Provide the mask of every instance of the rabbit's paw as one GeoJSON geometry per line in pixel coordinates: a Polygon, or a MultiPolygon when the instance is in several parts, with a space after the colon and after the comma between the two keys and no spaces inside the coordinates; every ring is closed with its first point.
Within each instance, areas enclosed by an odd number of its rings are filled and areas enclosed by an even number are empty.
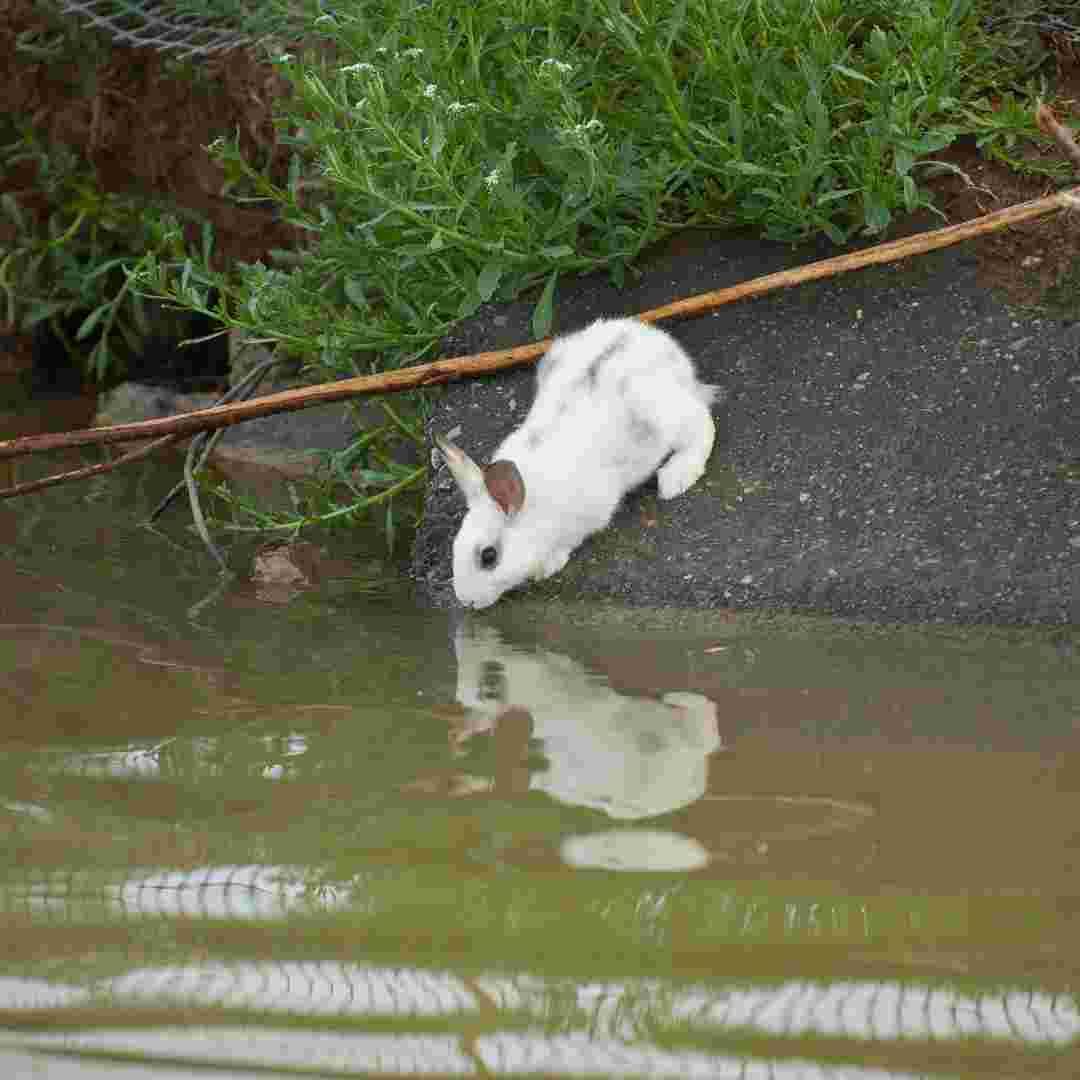
{"type": "Polygon", "coordinates": [[[703,458],[700,451],[691,451],[676,453],[659,469],[657,475],[660,499],[674,499],[689,489],[704,473],[707,455],[703,458]]]}
{"type": "Polygon", "coordinates": [[[659,496],[663,499],[671,499],[687,491],[703,474],[712,450],[715,436],[715,425],[704,404],[695,400],[694,407],[674,442],[674,452],[658,471],[659,496]]]}

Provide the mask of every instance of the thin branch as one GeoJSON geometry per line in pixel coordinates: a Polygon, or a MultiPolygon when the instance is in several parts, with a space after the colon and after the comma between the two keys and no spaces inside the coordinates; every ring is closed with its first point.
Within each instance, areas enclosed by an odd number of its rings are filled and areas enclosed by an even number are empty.
{"type": "Polygon", "coordinates": [[[1078,174],[1080,174],[1080,146],[1078,146],[1070,129],[1060,123],[1051,109],[1044,104],[1040,104],[1036,111],[1036,121],[1040,130],[1054,138],[1062,152],[1067,156],[1074,166],[1078,174]]]}
{"type": "MultiPolygon", "coordinates": [[[[198,487],[197,477],[220,439],[225,433],[225,429],[221,428],[212,432],[202,431],[191,440],[185,457],[184,478],[158,505],[148,523],[152,523],[169,505],[176,494],[186,486],[194,525],[206,548],[218,564],[223,576],[230,573],[226,559],[220,549],[212,539],[202,510],[198,487]]],[[[218,401],[219,405],[238,399],[245,400],[251,396],[267,373],[281,361],[275,357],[255,366],[218,401]]]]}
{"type": "Polygon", "coordinates": [[[210,536],[200,502],[194,471],[196,459],[199,455],[200,446],[193,440],[185,457],[184,475],[189,497],[189,503],[195,527],[205,546],[218,564],[222,574],[229,574],[229,568],[225,557],[210,536]]]}
{"type": "Polygon", "coordinates": [[[158,450],[179,441],[180,435],[166,435],[134,450],[129,451],[109,461],[17,484],[0,490],[0,498],[5,498],[24,495],[66,482],[85,479],[97,475],[103,474],[146,457],[158,450]]]}
{"type": "MultiPolygon", "coordinates": [[[[222,405],[239,399],[244,400],[250,398],[267,372],[282,361],[276,358],[271,358],[256,365],[223,395],[215,404],[222,405]]],[[[191,447],[200,457],[191,470],[193,476],[198,474],[205,464],[220,437],[224,432],[223,428],[218,430],[212,437],[208,431],[199,432],[192,441],[191,447]]],[[[185,475],[159,503],[147,520],[147,524],[152,524],[172,503],[185,487],[187,480],[185,475]]]]}

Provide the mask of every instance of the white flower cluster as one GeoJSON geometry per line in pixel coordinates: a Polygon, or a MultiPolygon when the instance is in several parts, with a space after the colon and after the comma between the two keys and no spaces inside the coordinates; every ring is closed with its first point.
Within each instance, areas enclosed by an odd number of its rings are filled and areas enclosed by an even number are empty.
{"type": "Polygon", "coordinates": [[[342,73],[353,74],[374,73],[376,69],[374,65],[368,62],[359,62],[354,64],[343,67],[340,69],[342,73]]]}
{"type": "Polygon", "coordinates": [[[499,183],[501,179],[501,174],[498,168],[493,168],[484,178],[484,183],[489,191],[493,190],[499,183]]]}
{"type": "Polygon", "coordinates": [[[459,101],[452,101],[447,106],[447,111],[452,115],[456,115],[478,111],[480,107],[477,103],[472,102],[468,103],[464,103],[459,101]]]}
{"type": "Polygon", "coordinates": [[[412,47],[403,51],[400,55],[402,59],[415,59],[423,55],[423,50],[417,47],[412,47]]]}
{"type": "Polygon", "coordinates": [[[594,117],[588,121],[561,129],[560,133],[565,140],[581,143],[587,142],[590,134],[603,131],[603,124],[594,117]]]}

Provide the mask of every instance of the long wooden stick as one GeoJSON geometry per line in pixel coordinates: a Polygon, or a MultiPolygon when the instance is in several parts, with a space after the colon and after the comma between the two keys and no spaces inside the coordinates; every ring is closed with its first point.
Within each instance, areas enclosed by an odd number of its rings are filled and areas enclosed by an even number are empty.
{"type": "MultiPolygon", "coordinates": [[[[297,410],[365,395],[396,392],[519,366],[537,359],[550,346],[551,338],[527,345],[436,361],[374,375],[354,377],[178,415],[106,427],[31,436],[0,442],[0,459],[73,446],[115,443],[171,435],[182,436],[223,427],[271,414],[297,410]]],[[[1072,208],[1080,208],[1080,186],[1028,201],[961,223],[778,272],[652,309],[636,316],[646,322],[699,315],[735,301],[870,266],[893,262],[963,242],[975,237],[1072,208]]]]}

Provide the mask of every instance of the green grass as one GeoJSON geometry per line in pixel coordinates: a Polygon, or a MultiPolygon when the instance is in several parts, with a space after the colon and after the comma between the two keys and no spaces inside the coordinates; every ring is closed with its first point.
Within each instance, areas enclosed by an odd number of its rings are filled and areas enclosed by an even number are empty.
{"type": "Polygon", "coordinates": [[[538,337],[552,329],[557,289],[580,272],[604,268],[621,283],[646,247],[678,229],[702,224],[750,226],[773,238],[795,241],[823,233],[837,242],[884,234],[898,216],[932,205],[923,181],[946,166],[933,158],[962,132],[976,133],[987,149],[1008,156],[1017,139],[1034,137],[1029,105],[1042,90],[1039,64],[1023,46],[1027,23],[1000,17],[999,5],[973,0],[918,0],[898,6],[881,0],[670,0],[482,0],[466,5],[430,0],[343,0],[329,13],[292,5],[292,18],[302,20],[307,48],[274,49],[273,61],[293,86],[279,123],[294,153],[288,183],[278,186],[242,159],[235,143],[220,139],[210,150],[224,163],[236,198],[273,201],[307,239],[306,249],[219,275],[196,261],[143,260],[137,287],[207,312],[306,358],[320,379],[367,372],[418,360],[455,324],[485,304],[537,290],[533,330],[538,337]]]}

